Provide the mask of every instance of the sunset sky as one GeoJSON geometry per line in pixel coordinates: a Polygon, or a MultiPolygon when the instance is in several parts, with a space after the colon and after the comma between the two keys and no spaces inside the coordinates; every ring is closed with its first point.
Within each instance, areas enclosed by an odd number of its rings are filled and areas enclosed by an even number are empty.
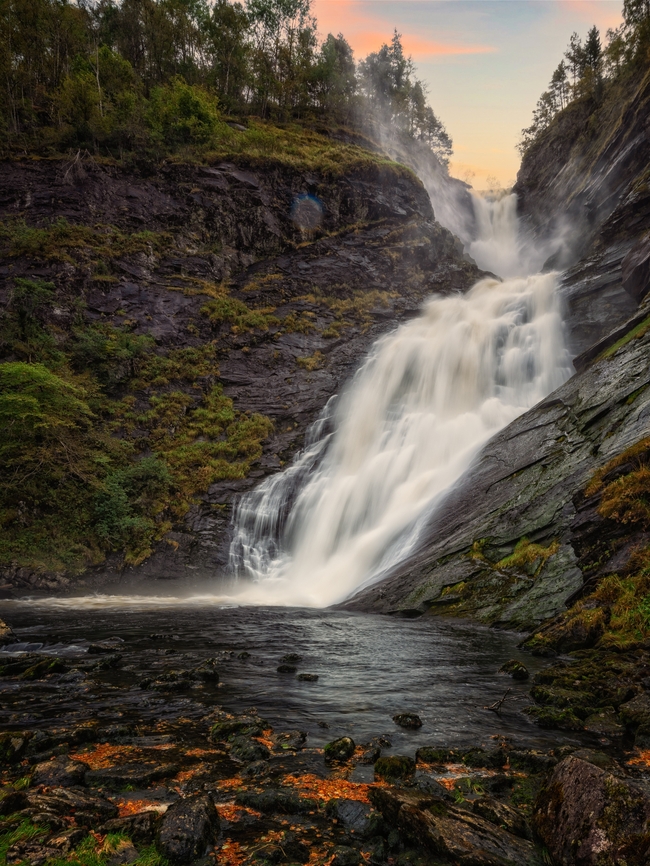
{"type": "Polygon", "coordinates": [[[522,128],[529,125],[537,99],[546,88],[574,29],[583,39],[591,25],[598,25],[604,42],[606,30],[621,23],[622,0],[313,0],[312,6],[321,36],[342,32],[352,46],[358,61],[390,39],[395,27],[402,35],[405,49],[414,59],[418,76],[428,84],[430,102],[454,141],[451,174],[468,179],[477,188],[484,188],[490,175],[506,186],[515,179],[520,158],[515,148],[522,128]]]}

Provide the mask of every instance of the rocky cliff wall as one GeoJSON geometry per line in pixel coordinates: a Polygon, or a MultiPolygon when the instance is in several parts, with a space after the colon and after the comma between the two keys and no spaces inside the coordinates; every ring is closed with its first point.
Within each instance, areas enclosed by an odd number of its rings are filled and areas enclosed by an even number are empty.
{"type": "MultiPolygon", "coordinates": [[[[288,460],[300,445],[307,428],[349,375],[375,337],[416,312],[429,293],[464,290],[478,278],[477,268],[463,258],[460,243],[435,221],[426,191],[411,171],[377,156],[338,174],[269,161],[263,166],[229,162],[199,166],[171,164],[129,169],[92,160],[7,162],[0,166],[0,216],[3,220],[4,253],[0,267],[0,302],[7,311],[18,278],[46,281],[55,285],[56,301],[45,325],[63,348],[73,329],[96,324],[154,338],[151,354],[168,359],[190,348],[210,358],[199,368],[142,383],[135,370],[114,377],[111,399],[131,402],[134,412],[146,413],[157,399],[181,392],[188,398],[189,410],[201,406],[211,388],[220,385],[240,416],[255,412],[271,420],[273,428],[244,478],[219,480],[193,492],[185,517],[173,519],[171,528],[143,564],[126,570],[127,577],[212,577],[225,564],[231,506],[235,497],[288,460]],[[140,250],[133,252],[127,240],[140,237],[140,250]],[[75,226],[90,230],[80,241],[75,226]],[[29,232],[46,226],[46,236],[29,232]],[[307,213],[295,214],[306,201],[307,213]]],[[[70,579],[67,571],[13,561],[3,563],[3,576],[12,585],[62,585],[70,579]]],[[[94,571],[101,582],[126,574],[122,555],[116,550],[94,571]]],[[[135,424],[118,432],[146,452],[148,431],[135,424]]],[[[165,435],[174,436],[173,418],[165,435]]]]}
{"type": "Polygon", "coordinates": [[[413,616],[428,613],[468,616],[502,626],[529,629],[560,610],[581,592],[584,582],[609,571],[624,571],[635,549],[646,542],[643,532],[630,527],[625,542],[601,543],[612,530],[593,503],[586,507],[584,491],[597,471],[648,435],[650,411],[650,342],[650,175],[647,168],[650,149],[650,76],[629,80],[603,108],[580,101],[561,113],[524,159],[516,187],[527,231],[556,255],[549,267],[574,262],[561,276],[560,290],[564,303],[567,335],[577,373],[571,380],[496,436],[432,518],[423,548],[383,583],[365,590],[344,606],[413,616]],[[590,552],[600,535],[597,568],[590,552]]]}

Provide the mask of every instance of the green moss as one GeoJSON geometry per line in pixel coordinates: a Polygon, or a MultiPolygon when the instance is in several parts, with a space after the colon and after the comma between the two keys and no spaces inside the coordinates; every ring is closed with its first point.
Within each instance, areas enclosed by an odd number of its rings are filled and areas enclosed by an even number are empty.
{"type": "Polygon", "coordinates": [[[634,339],[644,336],[650,328],[650,316],[638,324],[611,346],[605,350],[597,357],[597,361],[613,357],[620,349],[629,343],[634,339]]]}
{"type": "Polygon", "coordinates": [[[170,235],[148,231],[125,233],[113,226],[89,226],[69,223],[66,219],[61,217],[46,225],[39,227],[29,226],[21,219],[0,221],[0,248],[4,254],[12,257],[25,256],[31,258],[70,262],[74,260],[72,256],[73,251],[86,251],[102,259],[115,259],[125,255],[130,255],[140,252],[160,252],[171,243],[170,235]]]}
{"type": "Polygon", "coordinates": [[[312,371],[320,369],[325,365],[326,359],[324,355],[318,349],[313,355],[304,357],[297,357],[296,362],[299,366],[311,372],[312,371]]]}
{"type": "Polygon", "coordinates": [[[235,298],[227,296],[210,301],[200,309],[201,314],[207,317],[212,324],[218,325],[224,323],[230,323],[232,333],[237,334],[249,332],[257,329],[265,331],[270,327],[280,325],[280,320],[272,315],[275,308],[251,309],[243,302],[235,298]]]}
{"type": "Polygon", "coordinates": [[[14,845],[20,842],[31,840],[36,840],[40,837],[44,837],[48,832],[46,828],[35,825],[30,820],[23,820],[14,827],[0,834],[0,866],[6,866],[6,859],[7,851],[14,845]]]}
{"type": "Polygon", "coordinates": [[[522,570],[534,577],[538,576],[550,557],[556,554],[559,549],[559,542],[554,541],[546,547],[531,542],[526,538],[522,538],[517,544],[512,554],[498,561],[494,567],[498,569],[511,569],[522,570]]]}

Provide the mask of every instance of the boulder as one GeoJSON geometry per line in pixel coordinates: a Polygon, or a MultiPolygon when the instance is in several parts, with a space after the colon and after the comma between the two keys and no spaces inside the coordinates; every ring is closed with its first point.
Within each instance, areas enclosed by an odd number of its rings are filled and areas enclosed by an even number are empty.
{"type": "Polygon", "coordinates": [[[348,737],[342,737],[327,744],[324,748],[324,758],[326,763],[341,762],[349,760],[354,753],[356,747],[354,740],[348,737]]]}
{"type": "Polygon", "coordinates": [[[407,756],[389,756],[387,757],[379,757],[374,766],[375,779],[382,779],[388,781],[401,781],[409,779],[414,775],[416,766],[414,760],[407,756]]]}
{"type": "Polygon", "coordinates": [[[258,793],[250,791],[241,791],[236,795],[235,802],[239,805],[245,806],[266,814],[304,814],[317,809],[319,804],[314,799],[300,797],[296,792],[290,789],[269,789],[258,793]]]}
{"type": "Polygon", "coordinates": [[[414,713],[407,713],[394,714],[393,720],[397,725],[406,729],[416,730],[422,727],[422,721],[418,715],[414,713]]]}
{"type": "Polygon", "coordinates": [[[524,664],[514,659],[511,659],[499,668],[499,672],[508,674],[510,676],[515,680],[527,680],[529,677],[529,672],[524,664]]]}
{"type": "Polygon", "coordinates": [[[609,866],[620,863],[635,866],[646,864],[650,846],[650,801],[642,790],[623,778],[615,776],[589,762],[570,755],[557,765],[548,783],[538,796],[533,813],[533,827],[548,849],[554,862],[563,866],[609,866]]]}
{"type": "Polygon", "coordinates": [[[112,819],[106,822],[100,829],[101,834],[120,834],[129,838],[137,845],[149,845],[155,840],[162,816],[157,811],[149,810],[132,815],[112,819]]]}
{"type": "Polygon", "coordinates": [[[63,755],[52,760],[40,763],[35,766],[32,773],[32,784],[50,787],[70,787],[83,784],[85,775],[89,769],[88,765],[82,762],[71,760],[63,755]]]}
{"type": "Polygon", "coordinates": [[[219,828],[219,817],[211,794],[198,794],[178,801],[171,805],[162,817],[158,834],[158,847],[162,854],[173,864],[183,864],[190,863],[204,856],[208,847],[215,842],[219,828]]]}
{"type": "Polygon", "coordinates": [[[244,736],[240,736],[235,738],[232,742],[230,750],[231,756],[245,763],[249,763],[267,760],[270,756],[270,751],[266,746],[259,742],[244,736]]]}
{"type": "Polygon", "coordinates": [[[383,822],[379,814],[365,803],[356,800],[344,799],[335,799],[328,802],[327,807],[327,814],[338,821],[345,829],[349,833],[356,837],[366,839],[380,834],[383,822]]]}
{"type": "Polygon", "coordinates": [[[106,788],[110,790],[119,790],[129,786],[136,788],[148,787],[152,782],[173,776],[178,772],[178,766],[174,764],[126,764],[124,765],[88,771],[85,775],[85,781],[88,786],[106,788]]]}
{"type": "Polygon", "coordinates": [[[542,860],[532,843],[513,834],[478,815],[455,806],[443,800],[420,792],[391,788],[375,788],[370,791],[371,802],[380,810],[387,821],[420,847],[434,854],[446,857],[459,866],[541,866],[542,860]]]}
{"type": "Polygon", "coordinates": [[[108,800],[82,789],[75,789],[59,787],[50,789],[47,793],[39,793],[31,792],[27,794],[28,806],[26,810],[30,816],[44,814],[65,817],[73,815],[78,826],[94,828],[108,820],[118,816],[118,808],[108,800]]]}

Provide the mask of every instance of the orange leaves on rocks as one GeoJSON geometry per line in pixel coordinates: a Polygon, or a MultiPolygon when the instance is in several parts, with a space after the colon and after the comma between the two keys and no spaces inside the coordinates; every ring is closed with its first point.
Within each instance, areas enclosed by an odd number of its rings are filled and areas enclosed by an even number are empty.
{"type": "Polygon", "coordinates": [[[297,789],[307,796],[312,796],[324,801],[337,798],[355,800],[366,803],[370,802],[368,794],[369,790],[372,786],[368,784],[350,782],[344,779],[323,779],[311,774],[301,776],[289,775],[284,778],[284,783],[297,789]]]}

